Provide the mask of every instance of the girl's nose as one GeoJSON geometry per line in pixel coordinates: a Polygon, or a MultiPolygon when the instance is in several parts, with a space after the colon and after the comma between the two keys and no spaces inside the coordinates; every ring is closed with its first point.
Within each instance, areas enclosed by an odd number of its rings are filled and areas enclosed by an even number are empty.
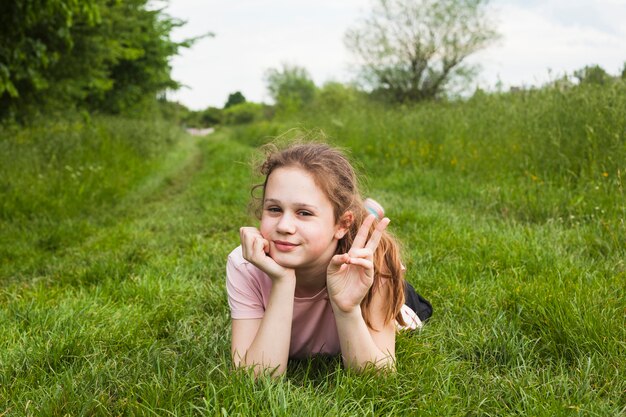
{"type": "Polygon", "coordinates": [[[295,233],[295,223],[293,217],[288,213],[284,213],[281,217],[277,225],[277,231],[280,233],[291,234],[295,233]]]}

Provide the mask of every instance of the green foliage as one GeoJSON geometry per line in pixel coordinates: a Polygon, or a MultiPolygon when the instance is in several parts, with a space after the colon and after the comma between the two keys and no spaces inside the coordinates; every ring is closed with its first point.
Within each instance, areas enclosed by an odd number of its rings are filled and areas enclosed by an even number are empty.
{"type": "MultiPolygon", "coordinates": [[[[4,113],[10,105],[30,100],[34,101],[33,95],[40,91],[58,87],[52,82],[50,72],[64,65],[64,60],[75,46],[74,28],[92,28],[101,22],[100,9],[96,1],[79,2],[66,0],[51,0],[42,3],[18,1],[12,2],[2,2],[0,8],[0,103],[4,113]]],[[[83,81],[83,69],[89,71],[87,77],[98,81],[98,71],[90,66],[90,61],[82,68],[77,68],[75,75],[83,81]]]]}
{"type": "Polygon", "coordinates": [[[241,92],[237,91],[238,92],[232,93],[230,94],[226,103],[225,104],[224,109],[226,109],[232,106],[246,102],[246,100],[244,96],[241,92]]]}
{"type": "Polygon", "coordinates": [[[224,117],[224,112],[222,109],[214,107],[207,107],[206,109],[198,111],[192,111],[185,108],[185,112],[179,121],[187,127],[204,128],[215,126],[223,123],[224,117]]]}
{"type": "Polygon", "coordinates": [[[184,122],[188,116],[191,112],[187,107],[180,103],[176,102],[172,102],[165,99],[159,99],[158,102],[159,115],[165,120],[170,122],[179,124],[184,122]]]}
{"type": "Polygon", "coordinates": [[[215,107],[209,107],[202,112],[200,117],[203,127],[209,127],[214,126],[222,123],[223,117],[223,110],[215,107]]]}
{"type": "Polygon", "coordinates": [[[314,99],[316,92],[316,87],[309,74],[305,68],[293,65],[283,64],[282,69],[270,69],[266,71],[265,75],[268,91],[281,112],[288,113],[300,110],[301,108],[310,104],[314,99]]]}
{"type": "Polygon", "coordinates": [[[463,88],[475,73],[475,69],[465,63],[467,57],[490,44],[498,36],[486,13],[487,0],[419,0],[378,0],[369,17],[347,32],[345,37],[346,45],[360,60],[363,80],[374,90],[376,96],[392,102],[417,101],[441,96],[456,85],[463,88]]]}
{"type": "Polygon", "coordinates": [[[155,101],[157,93],[179,86],[171,79],[169,60],[182,47],[189,46],[194,40],[175,42],[169,38],[171,30],[182,23],[165,15],[160,10],[148,10],[148,0],[115,1],[93,0],[82,2],[71,0],[52,0],[43,2],[3,2],[0,8],[0,103],[2,111],[0,117],[12,116],[21,117],[30,111],[57,108],[79,107],[113,113],[125,112],[133,108],[139,108],[148,101],[155,101]]]}
{"type": "Polygon", "coordinates": [[[223,111],[223,120],[225,124],[230,125],[246,124],[261,120],[265,114],[265,108],[262,104],[251,102],[246,102],[240,104],[234,105],[228,108],[223,111]]]}
{"type": "Polygon", "coordinates": [[[316,107],[321,111],[334,112],[345,106],[351,106],[357,104],[362,94],[353,87],[337,82],[326,82],[319,90],[316,96],[315,101],[316,107]]]}
{"type": "Polygon", "coordinates": [[[578,80],[580,84],[586,84],[603,85],[608,83],[612,81],[612,77],[601,67],[598,65],[591,66],[586,66],[583,68],[574,72],[574,77],[578,80]]]}

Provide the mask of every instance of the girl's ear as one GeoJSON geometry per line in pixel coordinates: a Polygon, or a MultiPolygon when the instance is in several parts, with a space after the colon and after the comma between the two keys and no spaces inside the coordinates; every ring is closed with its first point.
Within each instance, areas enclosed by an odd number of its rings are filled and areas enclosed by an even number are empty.
{"type": "Polygon", "coordinates": [[[338,240],[344,237],[344,236],[348,231],[352,224],[354,220],[354,214],[350,211],[346,211],[341,217],[338,222],[337,229],[335,233],[335,238],[338,240]]]}

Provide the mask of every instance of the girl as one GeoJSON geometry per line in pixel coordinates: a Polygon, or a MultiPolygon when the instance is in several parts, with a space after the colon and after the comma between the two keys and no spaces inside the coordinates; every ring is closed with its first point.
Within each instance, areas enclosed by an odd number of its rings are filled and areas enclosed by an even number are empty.
{"type": "MultiPolygon", "coordinates": [[[[227,288],[232,320],[232,356],[235,367],[253,367],[256,374],[269,369],[276,375],[284,374],[289,357],[303,357],[319,354],[341,354],[346,367],[360,370],[370,363],[379,368],[393,368],[395,360],[395,340],[396,324],[413,328],[420,326],[422,321],[405,305],[405,285],[398,245],[386,230],[390,220],[386,218],[378,220],[364,208],[353,168],[341,152],[324,143],[304,143],[291,145],[282,151],[271,145],[260,171],[265,177],[264,183],[254,187],[262,189],[260,228],[244,227],[240,229],[241,245],[229,255],[227,266],[227,288]]],[[[416,296],[412,287],[406,286],[411,298],[416,296]]]]}

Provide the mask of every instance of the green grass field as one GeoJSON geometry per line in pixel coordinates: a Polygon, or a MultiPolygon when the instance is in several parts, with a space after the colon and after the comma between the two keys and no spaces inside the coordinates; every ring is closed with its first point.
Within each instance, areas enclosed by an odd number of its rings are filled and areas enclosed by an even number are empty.
{"type": "Polygon", "coordinates": [[[438,103],[390,110],[363,103],[313,110],[271,122],[220,130],[204,138],[193,138],[166,123],[109,118],[40,124],[30,128],[2,128],[0,141],[0,416],[81,415],[435,415],[626,415],[626,199],[623,189],[626,166],[626,87],[622,83],[606,89],[534,92],[476,97],[465,103],[438,103]],[[434,316],[421,332],[397,337],[397,374],[354,374],[343,369],[337,357],[291,362],[285,379],[256,381],[231,369],[229,355],[229,315],[224,285],[225,257],[238,243],[238,228],[254,221],[245,211],[253,178],[248,165],[259,144],[296,126],[324,129],[330,142],[349,149],[361,172],[366,173],[365,192],[385,205],[391,229],[404,243],[408,280],[434,304],[434,316]]]}

